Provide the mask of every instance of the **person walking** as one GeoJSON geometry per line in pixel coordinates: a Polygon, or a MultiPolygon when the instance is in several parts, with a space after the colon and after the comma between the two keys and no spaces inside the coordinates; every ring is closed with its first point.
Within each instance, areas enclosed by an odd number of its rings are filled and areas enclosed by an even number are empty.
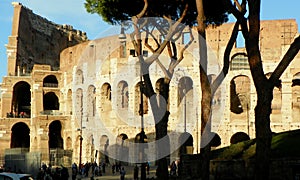
{"type": "Polygon", "coordinates": [[[125,170],[123,166],[120,171],[120,180],[125,180],[126,171],[125,170]]]}
{"type": "Polygon", "coordinates": [[[72,165],[72,180],[76,180],[76,179],[78,172],[78,168],[76,163],[74,162],[72,165]]]}
{"type": "Polygon", "coordinates": [[[61,164],[62,169],[61,170],[61,174],[60,172],[61,179],[66,180],[70,177],[69,176],[68,169],[62,165],[61,164]]]}

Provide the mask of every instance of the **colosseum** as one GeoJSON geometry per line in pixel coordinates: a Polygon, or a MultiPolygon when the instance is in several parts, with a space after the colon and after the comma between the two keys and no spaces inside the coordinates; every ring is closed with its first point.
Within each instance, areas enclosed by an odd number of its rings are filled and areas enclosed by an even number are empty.
{"type": "MultiPolygon", "coordinates": [[[[0,135],[0,164],[8,166],[13,162],[28,168],[39,167],[41,163],[56,165],[64,164],[69,167],[73,162],[99,162],[103,160],[118,160],[133,162],[137,151],[131,148],[143,125],[148,142],[154,142],[155,138],[155,131],[151,107],[147,98],[141,98],[140,88],[140,66],[133,46],[129,41],[125,41],[118,35],[105,37],[93,40],[88,39],[86,33],[75,29],[70,25],[60,25],[41,17],[19,3],[13,3],[14,11],[11,34],[8,38],[7,50],[7,75],[3,77],[1,88],[0,135]],[[140,112],[140,104],[143,104],[143,113],[140,112]],[[143,118],[141,124],[141,113],[143,118]]],[[[215,148],[230,145],[232,137],[237,133],[246,135],[250,138],[255,138],[254,117],[254,108],[256,104],[256,93],[251,76],[243,43],[237,41],[231,53],[230,70],[214,97],[212,107],[212,125],[211,129],[221,140],[221,145],[215,148]]],[[[200,150],[200,119],[201,115],[200,100],[201,94],[198,61],[194,61],[198,51],[191,46],[180,65],[176,68],[170,83],[170,100],[166,105],[170,112],[168,128],[172,152],[170,159],[178,159],[178,149],[181,145],[179,141],[180,134],[189,133],[191,142],[187,147],[186,153],[198,154],[200,150]]],[[[274,99],[272,105],[271,126],[272,132],[281,132],[300,128],[300,63],[298,54],[282,76],[282,87],[274,89],[274,99]]],[[[292,18],[282,20],[270,20],[261,22],[261,34],[260,45],[264,68],[267,76],[273,71],[293,40],[295,36],[299,34],[297,22],[292,18]]],[[[214,61],[209,67],[209,77],[214,78],[218,73],[222,64],[223,54],[234,24],[227,23],[221,26],[207,29],[207,41],[210,48],[208,56],[214,61]]],[[[153,63],[150,68],[153,85],[163,77],[163,73],[158,63],[153,63]]],[[[145,151],[149,159],[154,160],[156,156],[155,151],[155,144],[149,143],[145,151]]],[[[143,56],[148,57],[152,54],[147,51],[147,47],[143,47],[143,56]]],[[[180,43],[185,44],[186,35],[184,32],[180,43]]]]}

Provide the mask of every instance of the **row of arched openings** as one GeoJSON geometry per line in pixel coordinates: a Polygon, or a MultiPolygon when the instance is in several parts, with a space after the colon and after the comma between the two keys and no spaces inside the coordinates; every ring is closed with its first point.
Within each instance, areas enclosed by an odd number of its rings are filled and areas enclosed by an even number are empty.
{"type": "MultiPolygon", "coordinates": [[[[187,107],[186,109],[189,111],[192,111],[193,89],[193,83],[192,78],[184,76],[179,80],[178,89],[178,106],[183,106],[184,102],[187,107]]],[[[124,110],[128,109],[129,103],[129,96],[130,96],[128,83],[123,80],[117,84],[117,88],[115,96],[116,96],[116,106],[118,110],[124,110]]],[[[101,93],[100,102],[100,107],[102,112],[110,111],[111,109],[112,89],[110,83],[105,83],[101,86],[100,95],[101,93]]],[[[96,107],[96,89],[94,85],[89,85],[87,92],[87,106],[88,116],[94,116],[96,107]]],[[[75,104],[76,102],[76,112],[79,118],[82,114],[83,110],[83,89],[79,87],[76,91],[75,104]]],[[[140,102],[141,98],[140,87],[140,82],[135,85],[134,91],[135,89],[134,98],[134,110],[136,114],[140,114],[140,102]]],[[[147,114],[149,109],[148,104],[148,99],[143,93],[143,114],[147,114]]],[[[188,115],[192,113],[186,112],[188,115]]],[[[83,79],[81,78],[77,78],[78,80],[83,79]]],[[[76,74],[81,74],[80,72],[76,74]]]]}
{"type": "MultiPolygon", "coordinates": [[[[27,124],[23,122],[19,122],[14,125],[13,126],[11,130],[11,141],[10,148],[29,148],[30,146],[30,130],[27,124]]],[[[61,134],[62,130],[62,125],[60,121],[58,120],[54,120],[56,121],[51,122],[49,126],[48,132],[49,142],[48,140],[49,149],[54,149],[58,148],[62,149],[64,148],[64,144],[63,139],[61,134]]],[[[72,147],[67,147],[70,148],[72,147]]]]}
{"type": "MultiPolygon", "coordinates": [[[[19,117],[21,116],[30,117],[31,111],[31,87],[29,83],[25,81],[20,81],[15,84],[13,88],[13,93],[11,111],[8,116],[19,117]]],[[[59,99],[55,93],[50,91],[51,92],[44,93],[43,96],[43,107],[44,111],[47,110],[59,110],[59,99]]],[[[51,75],[44,77],[43,83],[43,87],[57,88],[58,86],[58,82],[56,76],[52,75],[51,75]]]]}

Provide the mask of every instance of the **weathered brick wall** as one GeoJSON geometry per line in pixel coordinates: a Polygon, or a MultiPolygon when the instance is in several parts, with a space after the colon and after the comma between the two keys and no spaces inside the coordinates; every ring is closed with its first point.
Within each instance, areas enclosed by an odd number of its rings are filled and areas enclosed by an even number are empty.
{"type": "MultiPolygon", "coordinates": [[[[30,73],[34,64],[44,64],[51,65],[52,70],[57,70],[60,65],[60,52],[64,49],[87,40],[86,33],[78,30],[73,29],[73,27],[69,25],[59,25],[52,22],[34,13],[29,9],[25,7],[20,4],[15,5],[15,14],[13,22],[18,24],[18,30],[13,32],[15,32],[17,37],[17,47],[16,66],[20,67],[22,73],[30,73]]],[[[15,68],[17,72],[19,68],[15,68]]]]}

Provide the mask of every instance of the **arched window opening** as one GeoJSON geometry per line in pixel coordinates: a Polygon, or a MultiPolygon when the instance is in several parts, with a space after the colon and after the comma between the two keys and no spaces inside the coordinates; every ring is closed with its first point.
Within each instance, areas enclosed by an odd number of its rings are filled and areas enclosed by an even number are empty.
{"type": "Polygon", "coordinates": [[[216,133],[213,134],[215,134],[213,138],[210,143],[210,144],[213,149],[221,145],[221,140],[220,136],[216,133]]]}
{"type": "Polygon", "coordinates": [[[49,75],[45,77],[43,81],[43,87],[52,87],[57,88],[58,86],[58,81],[56,77],[56,76],[53,75],[49,75]]]}
{"type": "Polygon", "coordinates": [[[94,138],[92,134],[91,134],[86,142],[86,156],[89,162],[94,162],[95,160],[95,153],[94,138]]]}
{"type": "Polygon", "coordinates": [[[101,95],[103,98],[104,99],[111,101],[111,88],[110,84],[106,83],[102,85],[101,91],[101,95]]]}
{"type": "Polygon", "coordinates": [[[177,118],[181,119],[184,124],[184,131],[185,133],[188,125],[189,125],[193,118],[195,113],[195,108],[193,102],[194,102],[193,91],[193,82],[191,78],[186,76],[185,76],[179,79],[179,81],[177,95],[178,93],[178,111],[179,117],[177,118]]]}
{"type": "Polygon", "coordinates": [[[128,138],[127,134],[123,133],[121,133],[117,138],[117,156],[118,158],[116,159],[120,160],[120,163],[121,161],[123,165],[127,165],[128,164],[129,152],[129,147],[128,147],[129,145],[127,144],[128,138]]]}
{"type": "Polygon", "coordinates": [[[48,144],[49,148],[50,164],[54,166],[57,166],[64,162],[64,144],[63,139],[61,135],[62,127],[61,122],[58,120],[56,120],[49,124],[49,134],[48,132],[49,139],[48,144]]]}
{"type": "Polygon", "coordinates": [[[108,153],[109,139],[107,135],[102,135],[100,139],[100,158],[99,156],[100,161],[98,162],[102,162],[109,163],[108,153]]]}
{"type": "Polygon", "coordinates": [[[76,117],[79,121],[82,117],[83,109],[83,95],[82,88],[81,90],[80,88],[76,90],[75,103],[75,109],[76,117]]]}
{"type": "Polygon", "coordinates": [[[91,84],[88,88],[87,97],[87,104],[88,116],[95,116],[96,110],[96,88],[92,85],[91,84]]]}
{"type": "Polygon", "coordinates": [[[67,114],[72,115],[72,91],[70,88],[67,93],[67,114]]]}
{"type": "Polygon", "coordinates": [[[16,83],[13,89],[12,108],[12,112],[13,116],[18,117],[30,117],[31,109],[31,96],[30,85],[26,82],[23,81],[16,83]]]}
{"type": "Polygon", "coordinates": [[[62,127],[61,122],[58,120],[54,121],[49,125],[49,148],[52,149],[56,149],[58,148],[63,149],[63,139],[61,135],[62,127]]]}
{"type": "Polygon", "coordinates": [[[129,97],[128,86],[127,82],[123,81],[122,81],[118,83],[118,87],[117,87],[118,92],[117,99],[117,107],[121,109],[129,108],[128,107],[128,103],[129,97]]]}
{"type": "Polygon", "coordinates": [[[148,138],[144,131],[142,131],[136,135],[134,141],[136,144],[134,151],[135,155],[135,161],[142,161],[143,156],[146,160],[146,154],[143,154],[145,149],[149,147],[148,146],[147,142],[149,142],[148,139],[148,138]],[[144,143],[141,145],[137,144],[139,143],[144,143]]]}
{"type": "Polygon", "coordinates": [[[180,105],[183,99],[193,93],[192,91],[193,89],[193,82],[191,78],[189,77],[183,76],[185,77],[183,77],[179,79],[178,90],[178,105],[180,105]]]}
{"type": "Polygon", "coordinates": [[[75,80],[75,84],[78,85],[85,83],[84,82],[84,80],[83,71],[79,69],[76,71],[75,80]]]}
{"type": "Polygon", "coordinates": [[[59,100],[55,93],[53,92],[49,92],[45,94],[43,99],[43,103],[44,111],[51,110],[59,110],[59,100]]]}
{"type": "Polygon", "coordinates": [[[232,144],[234,144],[245,141],[250,140],[250,137],[248,136],[249,135],[243,132],[238,132],[236,133],[231,137],[230,142],[232,144]]]}
{"type": "Polygon", "coordinates": [[[235,114],[246,114],[249,109],[250,105],[250,81],[249,77],[241,75],[242,76],[237,76],[231,80],[230,85],[230,110],[235,114]]]}
{"type": "Polygon", "coordinates": [[[248,61],[248,58],[246,54],[244,53],[238,53],[234,55],[233,55],[231,59],[230,66],[230,70],[249,70],[250,68],[248,61]]]}
{"type": "Polygon", "coordinates": [[[187,154],[193,154],[193,137],[190,133],[186,132],[182,133],[179,137],[179,142],[180,146],[179,153],[179,158],[180,156],[180,155],[187,154]]]}
{"type": "Polygon", "coordinates": [[[13,148],[29,148],[30,146],[30,130],[28,126],[24,123],[20,122],[14,125],[11,130],[12,131],[11,138],[11,143],[10,147],[13,148]]]}
{"type": "Polygon", "coordinates": [[[111,85],[107,83],[104,83],[101,88],[101,103],[100,101],[101,107],[101,111],[110,111],[112,106],[111,105],[111,85]]]}

